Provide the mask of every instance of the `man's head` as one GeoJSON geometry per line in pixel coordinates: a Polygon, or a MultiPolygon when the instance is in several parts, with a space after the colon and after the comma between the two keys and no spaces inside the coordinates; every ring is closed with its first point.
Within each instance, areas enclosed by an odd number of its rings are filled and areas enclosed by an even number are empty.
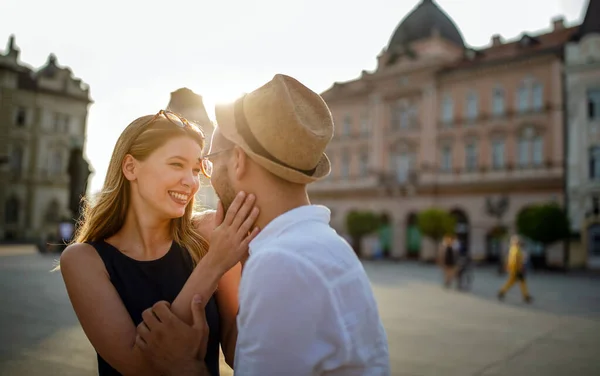
{"type": "Polygon", "coordinates": [[[237,191],[243,190],[252,192],[268,185],[278,185],[303,186],[327,176],[330,171],[330,162],[324,152],[333,135],[333,121],[330,111],[321,97],[293,78],[283,75],[276,75],[270,82],[250,93],[245,95],[232,104],[217,106],[215,110],[218,126],[215,130],[208,159],[214,164],[212,179],[212,183],[226,210],[237,191]]]}

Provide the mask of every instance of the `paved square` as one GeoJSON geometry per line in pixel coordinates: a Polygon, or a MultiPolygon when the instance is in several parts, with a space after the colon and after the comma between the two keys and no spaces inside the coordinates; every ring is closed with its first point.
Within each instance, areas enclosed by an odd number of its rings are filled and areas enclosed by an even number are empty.
{"type": "MultiPolygon", "coordinates": [[[[530,306],[520,302],[518,287],[509,293],[504,303],[497,302],[495,292],[504,280],[491,269],[481,268],[476,270],[474,289],[470,294],[442,289],[440,272],[434,267],[417,263],[388,264],[384,263],[365,263],[365,267],[372,281],[383,321],[387,331],[394,375],[507,375],[511,376],[530,375],[600,375],[600,278],[535,272],[530,278],[530,289],[536,301],[530,306]]],[[[71,308],[59,273],[49,273],[57,256],[4,249],[0,249],[0,295],[3,303],[0,307],[0,375],[97,375],[95,354],[83,333],[71,308]]],[[[231,375],[224,366],[222,375],[231,375]]]]}

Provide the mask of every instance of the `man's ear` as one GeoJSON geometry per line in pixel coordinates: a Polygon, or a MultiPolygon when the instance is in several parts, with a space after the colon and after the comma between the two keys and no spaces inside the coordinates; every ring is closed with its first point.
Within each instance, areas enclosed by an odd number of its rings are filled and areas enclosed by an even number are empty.
{"type": "Polygon", "coordinates": [[[136,180],[137,165],[137,161],[129,154],[127,154],[124,159],[122,165],[122,171],[124,175],[127,180],[132,181],[136,180]]]}
{"type": "Polygon", "coordinates": [[[235,146],[233,150],[234,162],[233,170],[235,175],[236,180],[240,180],[248,173],[249,163],[249,158],[245,152],[238,146],[235,146]]]}

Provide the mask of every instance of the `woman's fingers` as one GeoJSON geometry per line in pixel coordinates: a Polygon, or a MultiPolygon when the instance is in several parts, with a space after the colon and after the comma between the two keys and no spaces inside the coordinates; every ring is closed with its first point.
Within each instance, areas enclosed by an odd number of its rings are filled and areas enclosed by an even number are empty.
{"type": "Polygon", "coordinates": [[[240,250],[247,250],[249,246],[249,243],[257,236],[260,231],[259,227],[255,227],[249,235],[244,238],[241,242],[239,247],[237,248],[240,250]]]}
{"type": "Polygon", "coordinates": [[[240,239],[244,239],[244,237],[248,235],[248,233],[252,228],[255,222],[258,217],[260,210],[256,207],[254,207],[250,213],[245,219],[244,221],[239,228],[238,233],[237,231],[238,236],[240,239]]]}
{"type": "Polygon", "coordinates": [[[252,194],[248,194],[243,204],[236,214],[233,221],[232,226],[232,231],[237,231],[244,222],[253,208],[255,201],[255,196],[252,194]]]}
{"type": "Polygon", "coordinates": [[[223,223],[228,226],[231,226],[235,217],[245,200],[246,196],[245,192],[239,192],[231,204],[226,213],[224,222],[223,223]]]}

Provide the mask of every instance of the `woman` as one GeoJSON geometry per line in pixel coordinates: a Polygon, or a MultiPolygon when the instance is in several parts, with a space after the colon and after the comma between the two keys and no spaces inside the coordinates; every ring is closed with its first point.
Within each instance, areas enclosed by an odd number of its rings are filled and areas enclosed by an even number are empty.
{"type": "Polygon", "coordinates": [[[531,303],[533,299],[529,294],[527,286],[525,269],[526,263],[526,257],[522,249],[521,241],[518,235],[513,235],[511,238],[511,244],[507,260],[507,266],[508,278],[505,284],[498,293],[498,299],[503,300],[506,293],[514,284],[515,282],[519,281],[523,300],[527,303],[531,303]]]}
{"type": "Polygon", "coordinates": [[[443,238],[442,244],[440,246],[438,258],[438,263],[442,268],[444,276],[444,286],[447,288],[451,287],[451,284],[455,276],[456,272],[457,258],[453,237],[448,235],[443,238]]]}
{"type": "MultiPolygon", "coordinates": [[[[210,162],[201,157],[205,141],[202,132],[183,118],[162,110],[157,115],[138,118],[122,132],[113,152],[103,189],[95,203],[87,207],[73,244],[64,251],[60,260],[60,269],[72,304],[84,331],[98,353],[99,375],[156,375],[160,374],[144,358],[136,344],[136,326],[142,322],[142,312],[160,300],[170,302],[172,312],[185,322],[192,323],[191,302],[193,295],[200,294],[205,302],[209,334],[205,365],[212,376],[219,374],[219,343],[223,348],[227,362],[232,366],[236,337],[237,292],[241,271],[239,261],[246,255],[248,244],[259,231],[252,228],[258,212],[252,195],[239,194],[221,223],[215,223],[214,212],[207,212],[194,216],[194,196],[199,187],[199,174],[209,175],[210,162]]],[[[223,218],[223,210],[220,204],[215,217],[223,218]]]]}

